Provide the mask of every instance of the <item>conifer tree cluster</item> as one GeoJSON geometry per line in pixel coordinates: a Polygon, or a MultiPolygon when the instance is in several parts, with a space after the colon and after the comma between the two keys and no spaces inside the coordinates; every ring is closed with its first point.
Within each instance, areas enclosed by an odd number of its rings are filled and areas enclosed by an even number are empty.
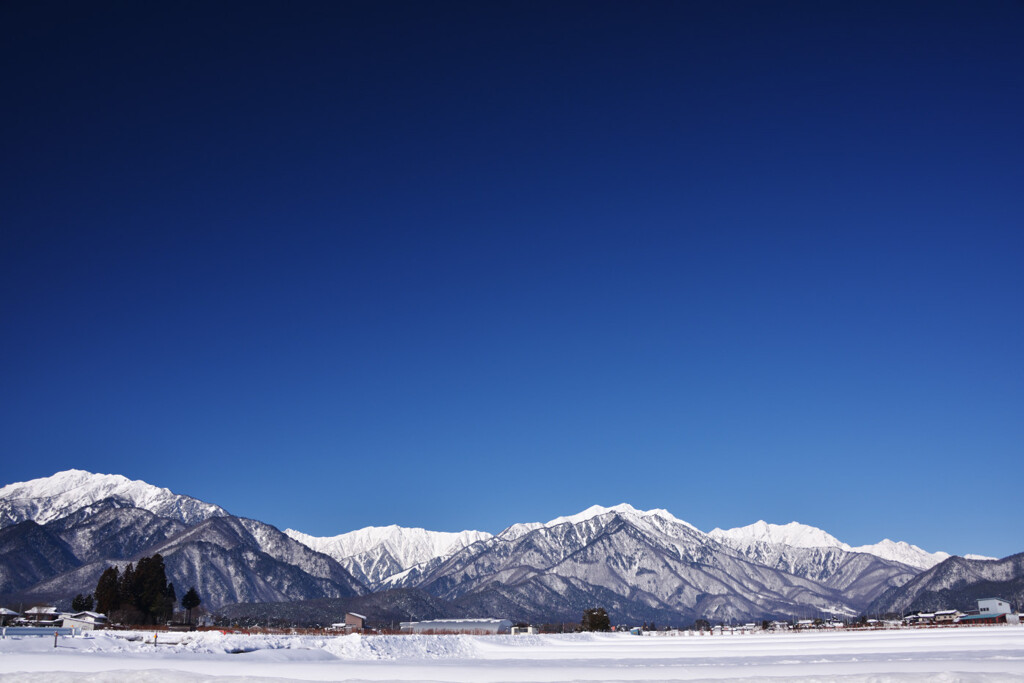
{"type": "Polygon", "coordinates": [[[94,594],[97,610],[108,615],[112,620],[130,624],[150,624],[171,619],[176,599],[173,583],[168,583],[162,555],[156,554],[151,557],[142,557],[136,565],[129,563],[122,573],[114,566],[109,567],[100,577],[94,594]]]}
{"type": "Polygon", "coordinates": [[[72,599],[71,606],[72,611],[75,612],[91,611],[94,606],[94,598],[92,594],[86,595],[79,593],[72,599]]]}
{"type": "Polygon", "coordinates": [[[610,618],[604,608],[591,608],[585,610],[581,621],[581,630],[586,631],[607,631],[611,630],[610,618]]]}

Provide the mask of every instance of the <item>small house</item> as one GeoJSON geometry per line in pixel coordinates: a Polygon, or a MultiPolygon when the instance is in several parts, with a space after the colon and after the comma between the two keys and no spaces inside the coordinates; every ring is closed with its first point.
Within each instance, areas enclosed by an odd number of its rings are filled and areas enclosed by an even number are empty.
{"type": "Polygon", "coordinates": [[[330,630],[335,631],[344,632],[345,634],[360,633],[364,630],[364,626],[366,618],[364,615],[350,612],[346,613],[344,621],[331,624],[330,630]]]}
{"type": "Polygon", "coordinates": [[[98,628],[105,628],[108,624],[108,619],[106,615],[90,611],[83,611],[78,613],[62,615],[62,623],[63,627],[69,627],[78,628],[84,630],[94,630],[98,628]]]}
{"type": "Polygon", "coordinates": [[[54,626],[58,620],[58,612],[55,606],[44,605],[46,606],[35,606],[25,611],[24,616],[25,620],[37,625],[54,626]]]}

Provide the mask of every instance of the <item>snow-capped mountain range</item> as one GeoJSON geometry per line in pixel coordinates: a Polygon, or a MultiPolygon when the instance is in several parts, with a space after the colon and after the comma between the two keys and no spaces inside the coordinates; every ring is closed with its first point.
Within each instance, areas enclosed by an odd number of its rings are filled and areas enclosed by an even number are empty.
{"type": "Polygon", "coordinates": [[[494,535],[481,531],[441,532],[395,526],[370,527],[330,537],[316,537],[290,529],[284,532],[262,522],[234,517],[218,506],[124,477],[73,470],[0,488],[0,594],[51,599],[91,590],[103,569],[158,552],[164,556],[169,578],[177,585],[197,585],[211,607],[233,602],[289,601],[364,595],[371,592],[415,602],[408,590],[448,606],[452,616],[495,614],[532,621],[578,619],[579,610],[599,603],[630,619],[672,622],[699,617],[736,618],[827,613],[852,615],[908,583],[924,570],[949,560],[947,553],[930,553],[908,543],[888,541],[855,548],[816,528],[794,522],[780,526],[761,521],[742,528],[705,532],[661,509],[643,511],[626,504],[598,506],[545,522],[517,523],[494,535]]]}
{"type": "Polygon", "coordinates": [[[46,477],[0,487],[0,528],[28,520],[43,524],[58,519],[89,505],[108,499],[149,511],[160,517],[173,519],[191,525],[216,516],[227,516],[227,512],[218,506],[186,496],[174,494],[170,490],[114,474],[95,474],[81,470],[71,469],[46,477]]]}
{"type": "Polygon", "coordinates": [[[869,554],[920,569],[928,569],[949,557],[949,553],[941,552],[931,553],[905,542],[896,542],[886,539],[876,544],[853,547],[840,541],[823,530],[796,522],[780,525],[759,521],[751,525],[725,530],[716,528],[707,534],[712,538],[738,550],[746,551],[758,545],[783,546],[798,548],[838,548],[849,552],[869,554]]]}
{"type": "Polygon", "coordinates": [[[383,527],[369,527],[331,537],[314,537],[292,529],[286,529],[284,533],[314,550],[332,557],[338,561],[356,577],[369,586],[380,583],[392,575],[414,566],[439,558],[445,558],[471,544],[492,537],[490,533],[480,531],[440,532],[390,525],[383,527]]]}
{"type": "Polygon", "coordinates": [[[641,511],[625,504],[612,507],[595,506],[581,513],[543,523],[515,525],[489,539],[475,543],[443,561],[432,561],[387,578],[386,587],[415,588],[475,611],[490,610],[534,620],[552,615],[566,620],[595,600],[634,620],[649,619],[668,621],[706,616],[718,619],[749,618],[755,615],[794,615],[816,613],[854,615],[860,606],[883,591],[911,580],[918,570],[868,555],[830,549],[824,558],[816,549],[793,549],[783,566],[774,566],[722,544],[665,511],[641,511]]]}
{"type": "MultiPolygon", "coordinates": [[[[284,530],[286,534],[315,550],[332,556],[368,585],[393,585],[402,581],[399,575],[414,567],[440,559],[446,559],[467,546],[492,538],[492,534],[482,531],[438,532],[392,525],[384,527],[370,527],[331,537],[316,537],[291,529],[284,530]]],[[[780,525],[760,521],[751,525],[727,530],[715,529],[705,536],[748,555],[761,545],[777,548],[835,548],[851,553],[863,553],[923,570],[931,567],[951,556],[944,552],[931,553],[911,544],[886,540],[873,545],[854,547],[840,541],[823,530],[796,522],[780,525]]],[[[541,529],[548,529],[565,524],[575,526],[600,516],[611,514],[626,515],[636,520],[649,521],[656,519],[683,526],[703,535],[696,527],[676,517],[665,509],[639,510],[625,502],[611,507],[596,505],[573,515],[561,516],[544,523],[534,522],[513,524],[498,534],[505,539],[516,539],[541,529]]]]}

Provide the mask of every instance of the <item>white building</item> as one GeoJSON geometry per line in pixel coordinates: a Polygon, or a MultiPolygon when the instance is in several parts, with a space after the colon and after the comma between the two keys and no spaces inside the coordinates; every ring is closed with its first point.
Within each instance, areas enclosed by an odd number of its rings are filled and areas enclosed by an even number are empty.
{"type": "Polygon", "coordinates": [[[524,627],[511,627],[511,635],[534,635],[538,634],[538,628],[531,626],[524,627]]]}
{"type": "Polygon", "coordinates": [[[978,606],[979,614],[989,616],[994,616],[1004,614],[1008,614],[1012,611],[1008,602],[997,598],[978,599],[978,606]]]}
{"type": "Polygon", "coordinates": [[[108,620],[106,615],[99,613],[88,611],[84,611],[73,614],[62,614],[62,623],[63,627],[68,627],[79,628],[83,630],[93,630],[97,628],[102,628],[108,626],[108,620]]]}
{"type": "Polygon", "coordinates": [[[478,619],[446,619],[416,622],[401,622],[401,631],[419,634],[489,634],[510,633],[512,622],[505,619],[476,618],[478,619]]]}

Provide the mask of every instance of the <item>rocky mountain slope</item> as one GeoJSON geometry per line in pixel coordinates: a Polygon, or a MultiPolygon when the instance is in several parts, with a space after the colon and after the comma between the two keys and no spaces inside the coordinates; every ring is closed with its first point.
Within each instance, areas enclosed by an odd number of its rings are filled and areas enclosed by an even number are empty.
{"type": "MultiPolygon", "coordinates": [[[[824,586],[840,591],[852,608],[861,609],[887,589],[903,585],[919,573],[918,568],[851,547],[819,529],[794,522],[786,525],[772,525],[761,521],[753,525],[725,531],[716,528],[708,536],[737,551],[754,562],[811,580],[824,586]]],[[[919,563],[923,559],[914,554],[913,559],[919,563]]]]}
{"type": "Polygon", "coordinates": [[[473,544],[439,564],[415,568],[391,579],[391,585],[418,588],[443,599],[499,605],[514,618],[536,618],[540,613],[556,619],[579,613],[580,605],[597,596],[623,613],[651,619],[675,615],[675,621],[704,617],[720,619],[747,619],[757,615],[797,615],[811,613],[854,614],[863,597],[853,602],[836,589],[780,569],[755,562],[664,511],[639,511],[625,504],[609,508],[594,507],[582,513],[536,525],[516,525],[490,539],[473,544]]]}
{"type": "MultiPolygon", "coordinates": [[[[84,556],[94,558],[86,562],[76,559],[74,569],[53,573],[39,580],[22,593],[26,596],[50,600],[66,599],[78,592],[91,592],[101,573],[110,565],[122,570],[130,562],[159,552],[163,557],[168,580],[180,589],[194,586],[203,598],[205,607],[216,608],[226,603],[298,600],[326,597],[349,597],[363,594],[367,590],[332,558],[309,549],[272,527],[256,521],[226,516],[211,518],[136,552],[125,554],[118,553],[116,543],[103,543],[84,556]]],[[[58,520],[39,528],[56,537],[60,530],[58,520]]],[[[123,535],[119,538],[131,548],[138,547],[138,543],[123,535]]]]}
{"type": "Polygon", "coordinates": [[[368,587],[379,587],[385,579],[406,569],[440,558],[446,558],[468,545],[491,537],[490,533],[477,531],[447,532],[436,532],[418,528],[407,528],[392,525],[383,527],[368,527],[332,537],[315,537],[287,528],[284,533],[312,549],[335,558],[351,573],[368,587]]]}
{"type": "Polygon", "coordinates": [[[768,524],[762,520],[751,525],[727,530],[715,529],[708,533],[713,538],[745,553],[754,555],[768,553],[781,548],[812,548],[835,549],[856,553],[863,553],[918,569],[927,569],[950,557],[949,553],[940,552],[930,553],[916,546],[903,542],[896,542],[886,539],[876,544],[854,547],[840,541],[823,530],[795,522],[783,525],[768,524]]]}
{"type": "Polygon", "coordinates": [[[32,520],[27,520],[15,525],[0,529],[0,595],[14,593],[28,588],[47,578],[70,571],[79,566],[80,562],[63,540],[32,520]]]}
{"type": "Polygon", "coordinates": [[[102,571],[112,565],[122,569],[129,563],[158,552],[163,555],[169,580],[181,589],[195,585],[208,608],[231,602],[291,600],[355,596],[365,593],[367,589],[334,559],[312,550],[267,524],[233,517],[217,506],[115,475],[92,475],[78,470],[0,488],[0,512],[8,522],[0,531],[0,594],[65,602],[78,592],[91,593],[102,571]],[[8,521],[22,517],[30,518],[13,524],[8,521]]]}
{"type": "Polygon", "coordinates": [[[682,624],[700,617],[716,620],[856,614],[918,581],[922,567],[939,561],[944,554],[928,553],[911,545],[889,542],[854,549],[819,529],[798,524],[773,525],[762,522],[742,528],[705,533],[664,510],[640,511],[628,505],[598,506],[544,523],[516,523],[495,536],[477,531],[446,533],[396,527],[373,527],[322,539],[233,516],[217,506],[116,475],[96,475],[76,470],[0,488],[0,594],[65,601],[78,592],[90,592],[103,569],[160,552],[170,579],[180,590],[195,584],[208,608],[235,603],[293,603],[312,600],[356,600],[375,592],[374,608],[395,616],[403,607],[384,605],[392,596],[431,613],[446,611],[451,616],[495,615],[536,622],[577,620],[584,608],[600,604],[623,620],[682,624]]]}
{"type": "Polygon", "coordinates": [[[959,609],[964,611],[976,608],[976,601],[981,598],[998,597],[1009,600],[1020,608],[1024,606],[1024,552],[998,560],[982,560],[959,557],[951,557],[898,588],[891,589],[872,602],[866,609],[871,614],[902,613],[918,610],[959,609]]]}

